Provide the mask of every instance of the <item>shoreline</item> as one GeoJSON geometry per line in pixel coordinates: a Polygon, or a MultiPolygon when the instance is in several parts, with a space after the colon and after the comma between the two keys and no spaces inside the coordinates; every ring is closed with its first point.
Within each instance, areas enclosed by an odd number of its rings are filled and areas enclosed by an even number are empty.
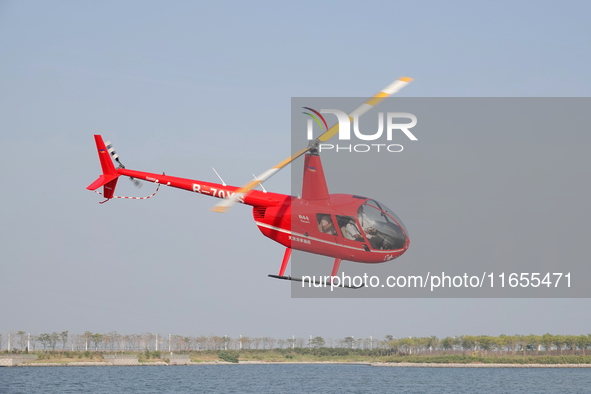
{"type": "MultiPolygon", "coordinates": [[[[359,365],[375,367],[406,368],[591,368],[591,364],[494,364],[474,363],[470,364],[454,363],[381,363],[359,362],[334,362],[330,361],[308,362],[278,362],[256,361],[239,361],[239,363],[222,362],[203,362],[201,363],[193,362],[186,364],[191,366],[208,365],[359,365]]],[[[17,367],[107,367],[122,366],[124,365],[114,365],[108,362],[73,362],[69,363],[22,363],[17,367]]],[[[124,366],[175,366],[162,362],[147,362],[124,366]]]]}
{"type": "Polygon", "coordinates": [[[377,367],[388,367],[411,368],[421,367],[438,368],[591,368],[591,364],[508,364],[496,364],[474,363],[470,364],[454,363],[373,363],[372,366],[377,367]]]}

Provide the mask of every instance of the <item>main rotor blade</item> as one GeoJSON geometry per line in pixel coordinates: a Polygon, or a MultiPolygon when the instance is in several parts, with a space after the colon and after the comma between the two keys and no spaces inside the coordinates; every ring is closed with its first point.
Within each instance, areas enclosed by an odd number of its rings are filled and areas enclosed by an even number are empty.
{"type": "Polygon", "coordinates": [[[243,196],[258,185],[265,181],[280,170],[299,157],[307,152],[309,149],[308,147],[295,153],[272,168],[266,171],[236,191],[235,194],[230,197],[223,199],[211,208],[212,211],[222,213],[226,212],[239,201],[240,197],[243,196]]]}
{"type": "MultiPolygon", "coordinates": [[[[367,112],[386,98],[396,93],[414,80],[408,77],[401,77],[383,89],[353,111],[348,115],[351,122],[353,122],[355,114],[359,117],[367,112]]],[[[339,132],[339,122],[338,122],[319,137],[320,142],[324,142],[327,141],[339,132]]]]}
{"type": "MultiPolygon", "coordinates": [[[[299,157],[307,152],[310,148],[308,147],[295,153],[272,168],[266,171],[236,191],[235,194],[222,200],[210,209],[216,212],[226,212],[239,201],[239,199],[245,195],[257,186],[268,179],[273,175],[299,157]]],[[[348,115],[350,120],[353,121],[355,116],[360,117],[384,99],[394,94],[414,80],[411,78],[405,77],[401,77],[383,89],[353,111],[348,115]]],[[[338,122],[329,129],[317,139],[321,142],[329,141],[328,140],[338,133],[339,129],[339,124],[338,122]]]]}

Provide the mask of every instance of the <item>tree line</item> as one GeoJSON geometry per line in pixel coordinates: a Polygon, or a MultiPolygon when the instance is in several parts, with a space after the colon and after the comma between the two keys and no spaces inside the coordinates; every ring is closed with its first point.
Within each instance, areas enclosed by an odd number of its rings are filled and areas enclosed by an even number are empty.
{"type": "Polygon", "coordinates": [[[226,336],[211,335],[205,336],[160,335],[152,333],[132,334],[121,334],[115,331],[103,334],[87,331],[81,334],[73,334],[66,331],[32,335],[23,331],[0,334],[0,349],[15,351],[112,351],[117,352],[154,350],[184,352],[206,350],[249,350],[340,348],[371,350],[386,350],[390,353],[407,354],[464,354],[477,351],[486,353],[503,354],[537,354],[541,352],[555,354],[585,354],[591,347],[591,335],[553,335],[548,333],[543,335],[506,335],[492,336],[484,335],[476,336],[468,335],[440,338],[435,336],[394,338],[391,334],[381,338],[356,338],[352,336],[339,339],[325,338],[320,336],[305,338],[294,337],[283,339],[268,337],[257,337],[241,336],[233,338],[226,336]]]}
{"type": "Polygon", "coordinates": [[[585,335],[553,335],[548,333],[543,335],[524,335],[474,336],[470,335],[440,338],[434,336],[428,337],[413,337],[396,339],[391,338],[389,346],[397,351],[410,354],[420,354],[434,351],[464,353],[473,351],[492,352],[511,354],[534,352],[539,355],[540,351],[547,352],[553,352],[561,355],[567,352],[572,355],[578,350],[583,356],[591,347],[591,334],[585,335]]]}

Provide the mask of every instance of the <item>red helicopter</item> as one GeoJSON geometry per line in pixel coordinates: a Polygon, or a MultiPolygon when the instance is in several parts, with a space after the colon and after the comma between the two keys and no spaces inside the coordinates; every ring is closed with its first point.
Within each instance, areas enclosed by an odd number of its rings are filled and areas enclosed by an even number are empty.
{"type": "MultiPolygon", "coordinates": [[[[223,181],[219,184],[126,169],[110,143],[105,144],[100,135],[94,135],[103,174],[86,189],[95,191],[102,186],[105,199],[102,203],[114,198],[146,199],[155,196],[161,184],[221,199],[211,210],[218,212],[227,212],[236,202],[252,206],[255,223],[264,235],[286,247],[279,275],[268,275],[274,278],[299,281],[303,279],[284,275],[292,249],[335,258],[331,278],[337,276],[341,260],[363,263],[381,263],[400,257],[408,248],[410,242],[406,228],[398,216],[383,204],[367,197],[347,194],[329,194],[318,149],[319,143],[327,141],[338,133],[339,128],[337,123],[302,149],[242,187],[228,186],[223,181]],[[298,197],[258,190],[254,189],[290,163],[305,154],[302,195],[298,197]],[[138,179],[159,184],[156,192],[149,197],[122,197],[113,195],[119,176],[127,176],[138,185],[138,179]],[[118,163],[117,169],[110,156],[118,163]]],[[[395,81],[349,114],[350,120],[364,114],[384,99],[397,92],[411,82],[411,78],[403,77],[395,81]]]]}

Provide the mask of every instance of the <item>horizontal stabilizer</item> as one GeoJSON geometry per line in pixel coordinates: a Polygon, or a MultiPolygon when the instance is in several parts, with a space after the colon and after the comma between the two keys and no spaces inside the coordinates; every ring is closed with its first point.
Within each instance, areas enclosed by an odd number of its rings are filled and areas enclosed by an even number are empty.
{"type": "Polygon", "coordinates": [[[90,185],[86,189],[91,190],[93,191],[106,184],[117,178],[119,176],[109,175],[102,175],[90,185]]]}

